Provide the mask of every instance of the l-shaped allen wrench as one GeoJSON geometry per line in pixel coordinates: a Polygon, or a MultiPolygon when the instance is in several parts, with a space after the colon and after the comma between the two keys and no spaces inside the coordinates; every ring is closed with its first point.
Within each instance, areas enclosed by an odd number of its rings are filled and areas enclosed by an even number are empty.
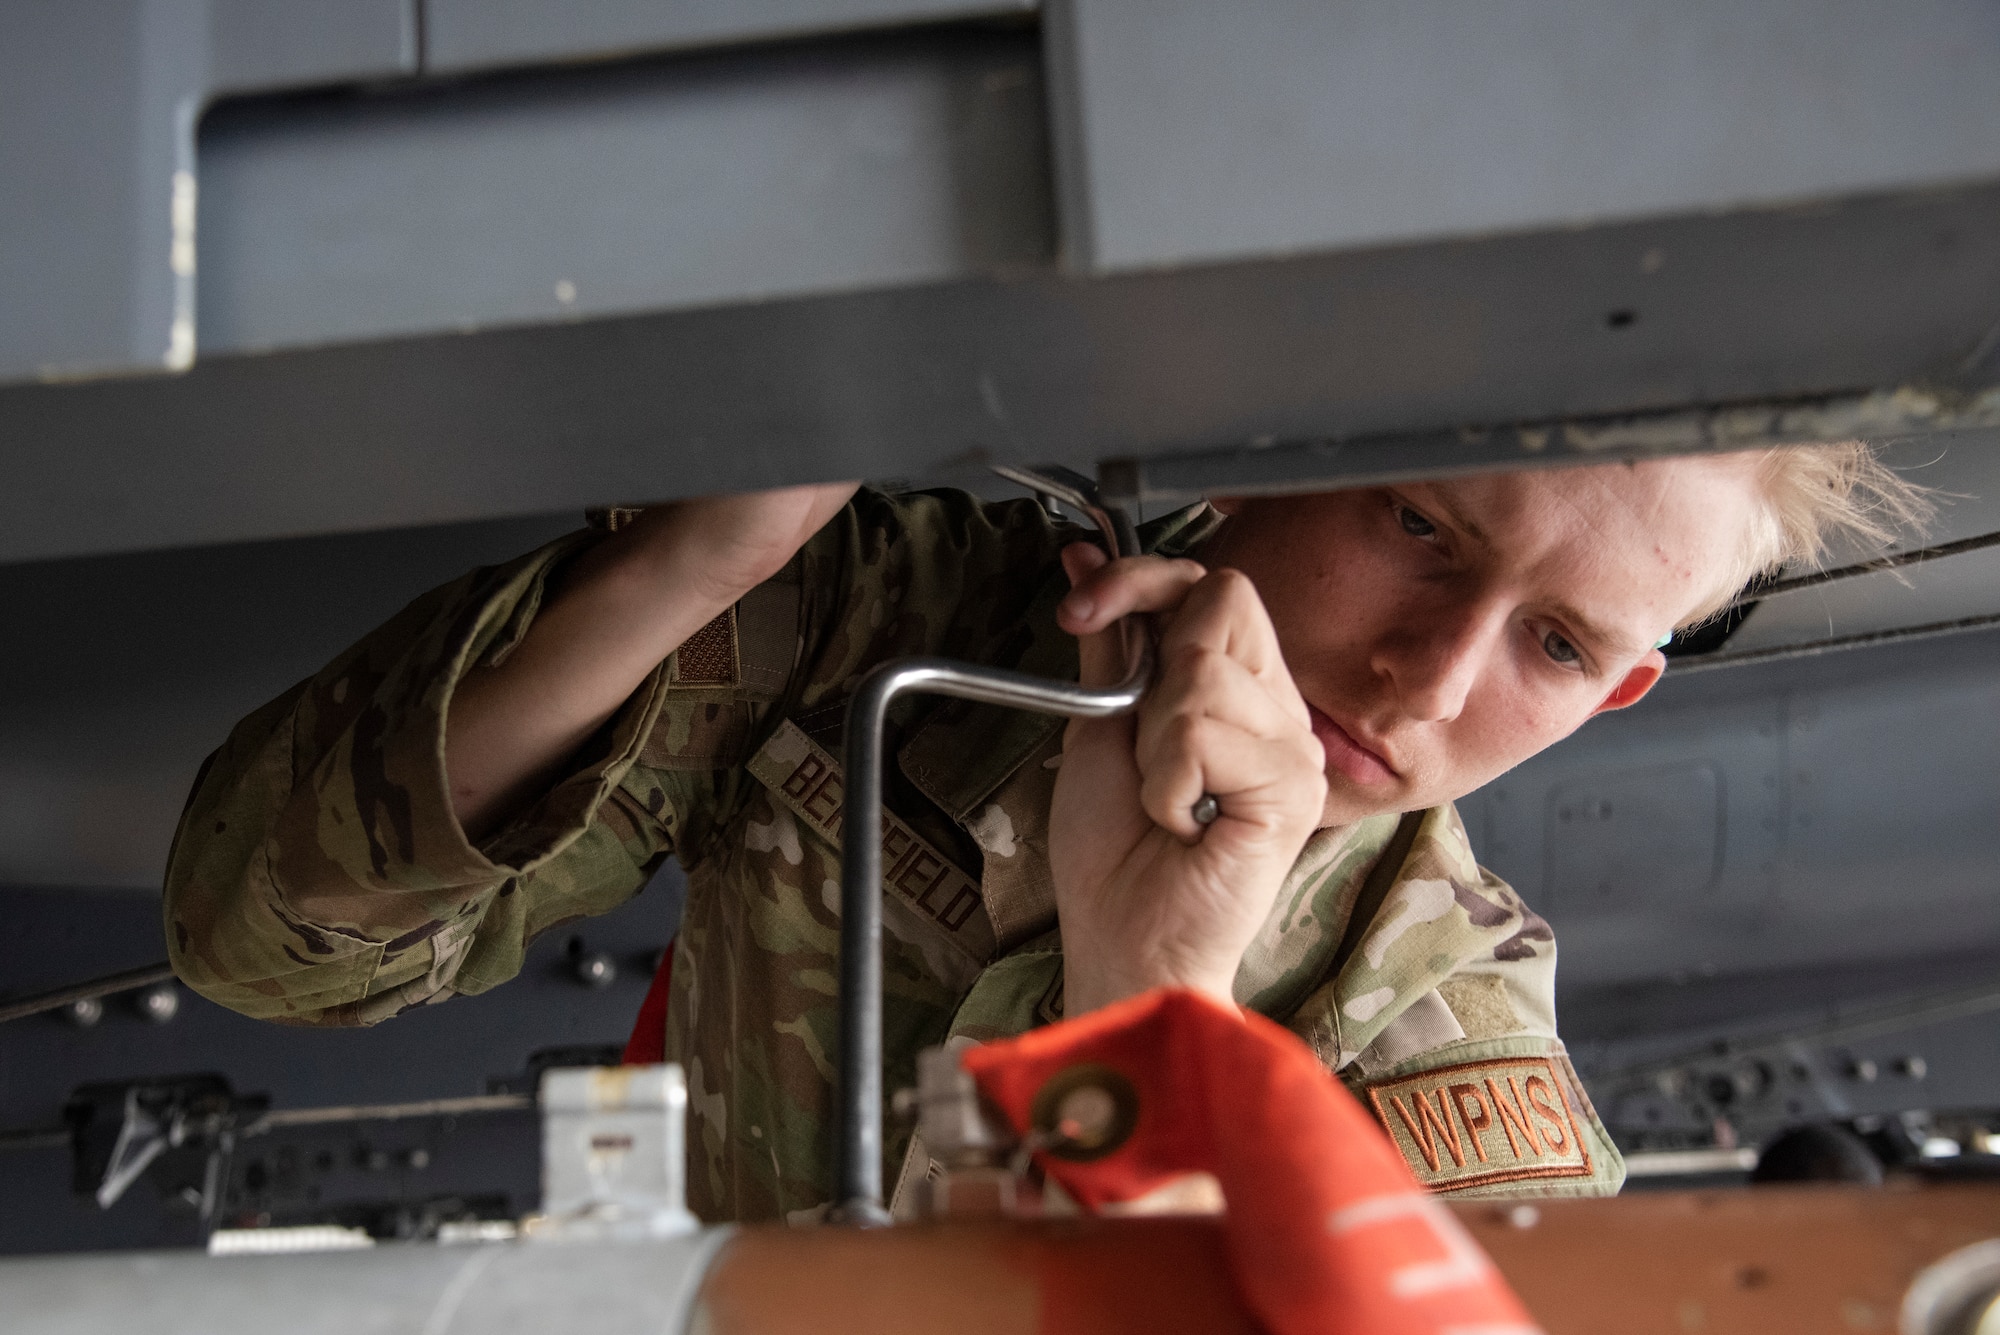
{"type": "MultiPolygon", "coordinates": [[[[1103,718],[1134,710],[1151,682],[1156,659],[1151,630],[1143,615],[1129,615],[1119,622],[1125,655],[1125,676],[1117,685],[1099,689],[940,658],[914,657],[882,664],[863,677],[849,705],[844,734],[845,787],[842,834],[840,973],[839,1153],[836,1219],[865,1227],[890,1223],[883,1192],[882,1009],[882,753],[887,711],[896,698],[911,694],[941,695],[1067,717],[1103,718]]],[[[1122,507],[1106,502],[1092,480],[1057,466],[1023,469],[995,465],[992,471],[1089,518],[1115,559],[1140,554],[1136,528],[1122,507]]],[[[1204,794],[1194,809],[1198,823],[1211,824],[1220,810],[1213,796],[1204,794]]]]}

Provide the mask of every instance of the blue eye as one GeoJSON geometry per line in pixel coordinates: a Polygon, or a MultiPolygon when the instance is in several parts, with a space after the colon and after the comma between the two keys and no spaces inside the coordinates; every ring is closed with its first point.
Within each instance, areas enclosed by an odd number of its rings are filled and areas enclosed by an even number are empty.
{"type": "Polygon", "coordinates": [[[1406,505],[1396,504],[1394,508],[1399,524],[1406,533],[1419,538],[1427,538],[1435,536],[1437,532],[1436,526],[1419,513],[1406,505]]]}
{"type": "Polygon", "coordinates": [[[1558,632],[1552,630],[1545,633],[1542,640],[1542,647],[1550,659],[1566,666],[1580,663],[1580,653],[1569,641],[1558,632]]]}

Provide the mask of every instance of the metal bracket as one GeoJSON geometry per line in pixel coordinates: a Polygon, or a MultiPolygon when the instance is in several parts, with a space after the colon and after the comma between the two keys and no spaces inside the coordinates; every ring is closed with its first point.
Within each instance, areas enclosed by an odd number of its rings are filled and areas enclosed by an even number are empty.
{"type": "Polygon", "coordinates": [[[67,1112],[78,1162],[78,1191],[89,1193],[101,1209],[109,1209],[169,1153],[184,1150],[201,1155],[200,1187],[189,1183],[180,1191],[204,1222],[212,1221],[220,1208],[227,1168],[244,1122],[264,1111],[260,1096],[236,1096],[218,1076],[195,1076],[122,1086],[86,1086],[67,1112]],[[119,1126],[99,1170],[86,1142],[103,1143],[92,1128],[94,1118],[116,1108],[119,1126]]]}
{"type": "Polygon", "coordinates": [[[666,1238],[695,1231],[697,1223],[684,1204],[686,1086],[680,1066],[666,1064],[631,1067],[557,1068],[544,1073],[540,1095],[543,1118],[543,1212],[523,1226],[525,1235],[550,1241],[666,1238]]]}

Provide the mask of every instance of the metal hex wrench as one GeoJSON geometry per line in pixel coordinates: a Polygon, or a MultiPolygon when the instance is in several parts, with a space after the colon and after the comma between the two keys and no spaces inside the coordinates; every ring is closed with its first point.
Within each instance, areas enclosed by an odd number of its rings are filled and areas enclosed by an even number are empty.
{"type": "MultiPolygon", "coordinates": [[[[881,866],[882,752],[887,710],[896,699],[909,694],[943,695],[1067,717],[1105,718],[1135,709],[1152,679],[1155,655],[1150,629],[1142,617],[1128,616],[1120,622],[1127,673],[1116,686],[1098,689],[939,658],[916,657],[883,664],[864,676],[849,706],[844,733],[845,788],[843,818],[842,915],[840,950],[840,1143],[836,1218],[859,1226],[889,1223],[883,1191],[881,866]]],[[[1097,528],[1114,558],[1139,554],[1137,535],[1128,515],[1103,501],[1094,482],[1063,468],[1019,469],[995,466],[993,472],[1082,513],[1097,528]]],[[[1212,823],[1220,811],[1213,796],[1204,794],[1193,813],[1200,824],[1212,823]]]]}

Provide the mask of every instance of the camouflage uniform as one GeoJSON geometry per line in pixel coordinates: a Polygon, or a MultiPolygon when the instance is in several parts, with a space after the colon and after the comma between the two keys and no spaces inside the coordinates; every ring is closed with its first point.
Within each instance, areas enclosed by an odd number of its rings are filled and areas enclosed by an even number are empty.
{"type": "MultiPolygon", "coordinates": [[[[845,701],[860,674],[883,659],[929,653],[1074,679],[1075,643],[1053,624],[1066,585],[1057,552],[1078,535],[1030,502],[990,505],[954,492],[891,497],[864,491],[788,564],[659,666],[539,799],[477,847],[452,816],[442,758],[445,709],[464,671],[503,660],[531,625],[551,571],[599,537],[587,530],[427,594],[308,680],[243,720],[199,776],[170,859],[164,914],[179,975],[206,996],[249,1015],[300,1025],[361,1025],[512,978],[537,933],[627,901],[669,855],[689,876],[667,1013],[666,1054],[685,1065],[691,1101],[689,1199],[705,1219],[805,1216],[828,1199],[837,963],[840,775],[835,757],[845,701]]],[[[1623,1169],[1555,1038],[1552,933],[1507,886],[1477,867],[1453,807],[1316,832],[1235,980],[1238,1000],[1290,1026],[1373,1107],[1423,1181],[1463,1194],[1612,1192],[1623,1169]]],[[[910,1085],[919,1047],[1019,1032],[1061,1014],[1061,960],[1045,841],[1062,721],[964,702],[915,699],[892,710],[885,829],[886,1088],[910,1085]]],[[[1185,552],[1218,522],[1200,507],[1148,527],[1157,550],[1185,552]]],[[[892,1181],[904,1162],[907,1133],[887,1147],[892,1181]]]]}

